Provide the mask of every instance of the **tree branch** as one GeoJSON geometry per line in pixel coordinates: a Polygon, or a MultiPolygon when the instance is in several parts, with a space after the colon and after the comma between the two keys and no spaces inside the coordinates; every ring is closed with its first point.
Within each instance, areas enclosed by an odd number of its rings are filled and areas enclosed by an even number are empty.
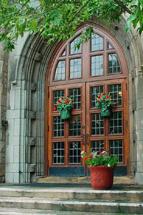
{"type": "Polygon", "coordinates": [[[71,20],[70,19],[71,22],[75,19],[76,15],[77,17],[80,12],[81,11],[86,7],[89,2],[90,1],[86,1],[85,4],[84,4],[80,7],[79,8],[73,16],[71,20]]]}
{"type": "Polygon", "coordinates": [[[113,0],[115,3],[119,5],[122,9],[130,14],[132,14],[132,11],[120,0],[113,0]]]}

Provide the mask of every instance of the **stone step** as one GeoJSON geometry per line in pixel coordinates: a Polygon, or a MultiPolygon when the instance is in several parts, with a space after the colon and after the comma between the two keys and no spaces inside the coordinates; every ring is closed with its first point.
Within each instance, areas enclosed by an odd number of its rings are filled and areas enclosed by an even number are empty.
{"type": "Polygon", "coordinates": [[[0,190],[0,197],[17,197],[38,198],[42,198],[53,200],[68,200],[97,201],[107,201],[126,202],[130,202],[134,203],[143,202],[143,189],[135,190],[93,190],[93,189],[89,187],[85,187],[77,188],[75,187],[71,188],[65,187],[61,188],[57,187],[41,187],[43,188],[38,187],[38,188],[34,187],[34,188],[27,186],[24,187],[1,187],[0,190]]]}
{"type": "MultiPolygon", "coordinates": [[[[26,209],[9,208],[0,208],[0,215],[71,215],[71,211],[60,211],[44,210],[26,209]]],[[[88,215],[123,215],[123,213],[102,213],[88,212],[88,215]]],[[[72,215],[87,215],[87,212],[79,212],[75,211],[77,212],[72,211],[72,215]]],[[[133,214],[131,215],[135,215],[137,214],[133,214]]]]}
{"type": "Polygon", "coordinates": [[[116,202],[112,201],[108,202],[104,201],[100,202],[95,201],[93,202],[86,201],[72,200],[74,201],[69,200],[65,200],[61,201],[57,200],[48,200],[44,198],[37,198],[17,197],[2,197],[4,198],[0,198],[0,207],[9,208],[17,208],[22,209],[20,208],[29,209],[49,210],[58,211],[62,211],[87,212],[87,213],[91,212],[100,213],[104,213],[106,210],[106,213],[113,213],[134,214],[142,214],[143,208],[143,204],[142,202],[134,203],[116,202]]]}

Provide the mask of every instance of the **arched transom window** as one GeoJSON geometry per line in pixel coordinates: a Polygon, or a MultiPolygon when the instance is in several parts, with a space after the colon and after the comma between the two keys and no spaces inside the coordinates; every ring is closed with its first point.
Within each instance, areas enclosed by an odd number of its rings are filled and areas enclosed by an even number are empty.
{"type": "Polygon", "coordinates": [[[89,78],[93,78],[97,77],[98,79],[103,77],[108,76],[120,74],[123,72],[121,67],[121,63],[117,52],[116,49],[108,37],[100,33],[96,33],[96,30],[92,35],[91,39],[87,42],[85,44],[81,44],[80,39],[80,34],[75,37],[75,38],[65,45],[64,49],[61,51],[57,58],[53,73],[53,80],[51,81],[67,81],[75,79],[84,79],[88,77],[89,78]]]}

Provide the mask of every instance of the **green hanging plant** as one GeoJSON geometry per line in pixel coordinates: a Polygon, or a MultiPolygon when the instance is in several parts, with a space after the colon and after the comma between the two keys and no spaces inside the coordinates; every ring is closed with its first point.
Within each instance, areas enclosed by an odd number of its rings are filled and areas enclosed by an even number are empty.
{"type": "Polygon", "coordinates": [[[112,108],[112,103],[113,105],[111,97],[109,93],[101,93],[97,95],[96,100],[96,107],[99,109],[101,109],[101,116],[104,117],[110,117],[112,108]]]}
{"type": "Polygon", "coordinates": [[[64,97],[60,97],[57,101],[57,104],[56,102],[58,112],[60,113],[61,119],[66,120],[70,119],[71,117],[71,113],[73,106],[72,99],[70,97],[62,96],[64,97]]]}

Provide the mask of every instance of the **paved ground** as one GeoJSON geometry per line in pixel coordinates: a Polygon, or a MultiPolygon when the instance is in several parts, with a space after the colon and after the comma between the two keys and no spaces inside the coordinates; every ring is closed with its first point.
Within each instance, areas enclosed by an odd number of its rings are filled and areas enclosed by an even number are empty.
{"type": "MultiPolygon", "coordinates": [[[[68,178],[56,177],[47,177],[43,178],[41,177],[36,179],[35,182],[28,184],[4,184],[6,183],[0,184],[0,188],[3,187],[25,187],[25,189],[30,188],[36,187],[37,188],[76,188],[86,188],[84,189],[90,188],[90,181],[89,177],[72,177],[68,178]]],[[[122,176],[124,177],[114,177],[114,183],[112,189],[113,190],[143,190],[143,185],[139,185],[135,184],[134,180],[132,177],[126,176],[122,176]]]]}
{"type": "MultiPolygon", "coordinates": [[[[62,189],[60,188],[67,190],[65,189],[70,189],[70,188],[74,190],[74,189],[77,190],[77,189],[82,190],[93,190],[90,185],[90,184],[59,184],[52,183],[48,184],[44,183],[45,184],[40,183],[42,184],[36,183],[32,183],[34,184],[24,184],[20,185],[14,184],[0,184],[0,191],[2,187],[3,188],[8,188],[12,189],[21,188],[26,190],[28,189],[32,189],[34,188],[39,189],[43,189],[43,190],[47,188],[48,189],[62,189]]],[[[138,185],[132,184],[126,185],[128,184],[114,184],[112,188],[109,190],[124,190],[122,191],[127,190],[143,190],[143,185],[138,185]]]]}

